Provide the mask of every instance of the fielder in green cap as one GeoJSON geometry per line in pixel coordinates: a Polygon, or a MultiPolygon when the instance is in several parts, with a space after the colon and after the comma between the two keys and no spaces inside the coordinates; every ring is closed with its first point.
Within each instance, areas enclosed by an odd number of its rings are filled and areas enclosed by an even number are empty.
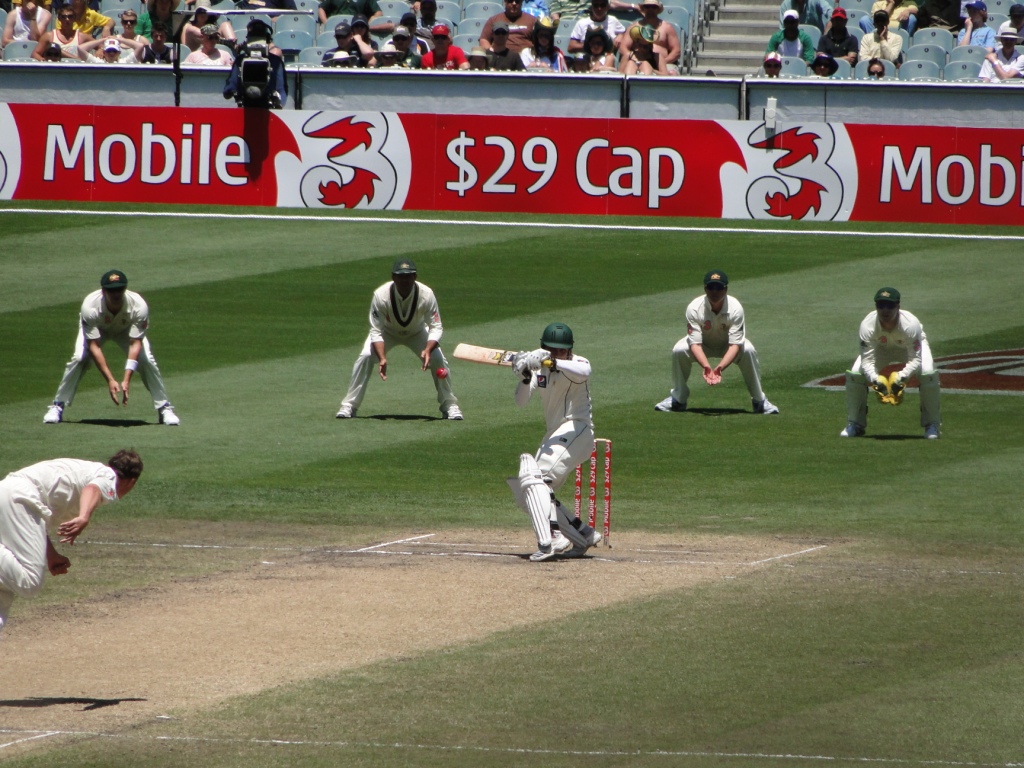
{"type": "Polygon", "coordinates": [[[443,329],[437,301],[433,291],[427,286],[417,281],[417,268],[414,262],[404,257],[393,262],[392,281],[380,286],[373,294],[370,309],[370,332],[354,365],[348,390],[336,415],[338,419],[354,418],[365,396],[374,363],[382,381],[387,381],[388,359],[387,354],[396,345],[406,346],[421,359],[422,370],[431,372],[441,413],[446,420],[463,421],[463,415],[452,389],[447,361],[440,347],[443,329]]]}
{"type": "Polygon", "coordinates": [[[780,409],[767,399],[761,386],[759,361],[756,349],[745,334],[745,317],[743,308],[737,299],[728,295],[729,278],[723,270],[709,270],[704,277],[704,295],[693,300],[686,309],[687,336],[677,342],[672,352],[673,387],[669,396],[655,406],[657,412],[681,412],[687,409],[690,392],[688,381],[694,362],[703,369],[703,378],[710,387],[721,383],[723,371],[735,362],[739,367],[751,398],[753,413],[769,415],[778,414],[780,409]],[[710,357],[721,358],[717,366],[711,367],[710,357]]]}
{"type": "Polygon", "coordinates": [[[875,309],[864,318],[859,329],[860,354],[846,375],[847,426],[840,433],[840,437],[861,437],[866,431],[868,387],[874,389],[881,402],[896,405],[900,404],[911,377],[916,376],[919,382],[921,424],[926,439],[939,439],[941,423],[940,401],[941,397],[939,376],[935,368],[929,344],[921,323],[913,314],[901,309],[901,293],[893,287],[883,287],[874,294],[875,309]],[[884,368],[899,366],[887,375],[884,368]]]}
{"type": "Polygon", "coordinates": [[[68,364],[54,400],[44,416],[44,424],[55,424],[63,422],[65,409],[71,405],[82,376],[89,366],[94,364],[106,380],[110,397],[116,405],[127,405],[133,375],[137,370],[144,386],[151,394],[161,425],[176,426],[181,422],[168,398],[161,375],[147,336],[149,325],[149,306],[138,293],[127,290],[128,280],[123,271],[114,269],[103,274],[100,279],[100,289],[91,293],[84,299],[80,313],[79,331],[72,357],[68,364]],[[124,351],[127,357],[123,376],[120,381],[111,372],[102,347],[109,339],[124,351]]]}

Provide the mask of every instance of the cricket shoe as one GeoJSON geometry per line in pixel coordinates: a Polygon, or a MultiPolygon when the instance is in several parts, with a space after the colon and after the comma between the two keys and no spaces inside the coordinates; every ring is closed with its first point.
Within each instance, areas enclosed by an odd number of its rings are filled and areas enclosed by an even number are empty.
{"type": "Polygon", "coordinates": [[[780,409],[765,398],[761,401],[755,401],[752,399],[753,412],[756,414],[772,415],[780,413],[780,409]]]}
{"type": "Polygon", "coordinates": [[[443,412],[445,419],[460,421],[464,418],[460,408],[456,405],[450,405],[447,410],[443,412]]]}
{"type": "Polygon", "coordinates": [[[572,543],[563,535],[560,532],[552,536],[552,544],[539,547],[538,551],[530,555],[529,559],[534,562],[544,561],[566,553],[573,547],[572,543]]]}
{"type": "Polygon", "coordinates": [[[354,418],[356,412],[351,406],[347,404],[343,404],[340,408],[336,415],[336,419],[347,419],[354,418]]]}
{"type": "Polygon", "coordinates": [[[662,412],[682,412],[686,410],[686,403],[680,403],[670,396],[655,405],[655,410],[662,412]]]}
{"type": "Polygon", "coordinates": [[[573,545],[572,549],[564,555],[567,558],[579,558],[584,556],[588,549],[597,545],[604,539],[602,535],[599,531],[594,530],[588,540],[587,546],[573,545]]]}
{"type": "Polygon", "coordinates": [[[847,426],[840,433],[839,437],[862,437],[865,433],[865,428],[854,422],[849,422],[847,426]]]}
{"type": "Polygon", "coordinates": [[[172,405],[168,403],[163,406],[158,410],[159,418],[159,423],[169,426],[176,426],[180,425],[180,419],[176,414],[172,405]]]}
{"type": "Polygon", "coordinates": [[[939,425],[937,423],[933,423],[925,426],[925,438],[930,440],[937,439],[940,437],[939,425]]]}
{"type": "Polygon", "coordinates": [[[62,416],[64,405],[58,402],[54,402],[48,409],[44,417],[43,424],[56,424],[62,422],[62,416]]]}

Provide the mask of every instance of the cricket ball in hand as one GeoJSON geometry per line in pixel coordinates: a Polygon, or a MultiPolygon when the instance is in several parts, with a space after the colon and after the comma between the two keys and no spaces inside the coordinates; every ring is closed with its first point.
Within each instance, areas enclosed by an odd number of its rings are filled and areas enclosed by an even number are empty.
{"type": "Polygon", "coordinates": [[[438,379],[445,379],[450,374],[447,368],[442,367],[442,368],[437,369],[436,375],[438,379]]]}

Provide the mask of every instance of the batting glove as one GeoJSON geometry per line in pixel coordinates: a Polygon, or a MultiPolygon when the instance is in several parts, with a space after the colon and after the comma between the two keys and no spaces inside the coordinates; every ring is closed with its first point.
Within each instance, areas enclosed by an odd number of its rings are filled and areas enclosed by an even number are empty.
{"type": "Polygon", "coordinates": [[[526,357],[529,367],[531,371],[540,371],[544,364],[545,360],[549,360],[549,353],[545,350],[539,349],[528,353],[526,357]]]}

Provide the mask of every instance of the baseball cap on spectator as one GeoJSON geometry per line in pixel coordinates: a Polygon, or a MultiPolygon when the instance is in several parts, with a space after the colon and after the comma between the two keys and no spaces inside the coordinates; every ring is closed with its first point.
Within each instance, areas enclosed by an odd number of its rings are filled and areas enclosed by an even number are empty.
{"type": "Polygon", "coordinates": [[[773,62],[777,62],[781,64],[782,60],[782,56],[776,52],[769,52],[764,58],[764,63],[773,62]]]}
{"type": "Polygon", "coordinates": [[[874,21],[877,22],[881,21],[887,24],[890,19],[890,15],[884,9],[880,9],[874,13],[873,18],[874,21]]]}
{"type": "Polygon", "coordinates": [[[347,22],[342,22],[337,24],[334,30],[334,35],[337,39],[337,37],[342,37],[350,35],[352,30],[350,24],[347,22]]]}
{"type": "MultiPolygon", "coordinates": [[[[125,274],[119,270],[110,270],[101,277],[100,284],[102,289],[115,289],[126,288],[128,282],[125,274]]],[[[118,51],[120,46],[115,39],[112,41],[118,45],[118,51]]],[[[103,46],[106,48],[107,44],[103,46]]]]}
{"type": "Polygon", "coordinates": [[[411,37],[411,33],[407,26],[401,25],[396,26],[392,34],[393,37],[402,37],[407,38],[411,37]]]}
{"type": "Polygon", "coordinates": [[[44,58],[53,58],[62,59],[62,47],[57,43],[50,43],[46,48],[43,53],[44,58]]]}
{"type": "Polygon", "coordinates": [[[832,55],[826,52],[819,52],[816,55],[812,63],[812,68],[824,64],[828,66],[829,74],[830,75],[834,74],[838,69],[838,64],[832,55]]]}
{"type": "Polygon", "coordinates": [[[495,21],[492,26],[492,34],[497,31],[500,30],[505,32],[509,32],[509,27],[507,23],[503,21],[495,21]]]}
{"type": "Polygon", "coordinates": [[[719,270],[714,270],[707,272],[704,278],[704,285],[706,286],[714,284],[718,284],[724,287],[728,285],[729,282],[728,277],[725,273],[719,270]]]}
{"type": "Polygon", "coordinates": [[[415,13],[409,12],[402,15],[399,24],[404,27],[415,29],[417,26],[417,19],[415,13]]]}
{"type": "Polygon", "coordinates": [[[200,30],[202,35],[207,37],[211,37],[218,34],[218,27],[214,24],[206,24],[200,30]]]}
{"type": "Polygon", "coordinates": [[[795,10],[791,10],[784,11],[783,18],[783,22],[792,19],[799,21],[799,13],[795,10]]]}
{"type": "Polygon", "coordinates": [[[365,16],[360,14],[352,17],[350,24],[353,28],[359,24],[366,26],[368,29],[368,21],[365,16]]]}
{"type": "Polygon", "coordinates": [[[831,18],[837,18],[848,19],[848,15],[844,8],[840,7],[836,7],[832,13],[831,18]]]}
{"type": "Polygon", "coordinates": [[[444,24],[437,24],[432,27],[431,32],[432,36],[450,37],[450,30],[448,26],[444,24]]]}
{"type": "Polygon", "coordinates": [[[997,39],[1005,39],[1009,38],[1018,41],[1021,39],[1017,29],[1009,20],[1001,24],[996,35],[997,39]]]}
{"type": "Polygon", "coordinates": [[[112,38],[108,38],[105,42],[103,46],[104,52],[113,51],[120,52],[121,46],[118,40],[112,38]]]}
{"type": "Polygon", "coordinates": [[[1008,14],[1010,17],[1019,16],[1024,16],[1024,4],[1015,4],[1009,7],[1008,14]]]}
{"type": "Polygon", "coordinates": [[[968,3],[964,6],[966,10],[981,11],[987,12],[987,7],[986,3],[981,0],[976,0],[976,2],[968,3]]]}

